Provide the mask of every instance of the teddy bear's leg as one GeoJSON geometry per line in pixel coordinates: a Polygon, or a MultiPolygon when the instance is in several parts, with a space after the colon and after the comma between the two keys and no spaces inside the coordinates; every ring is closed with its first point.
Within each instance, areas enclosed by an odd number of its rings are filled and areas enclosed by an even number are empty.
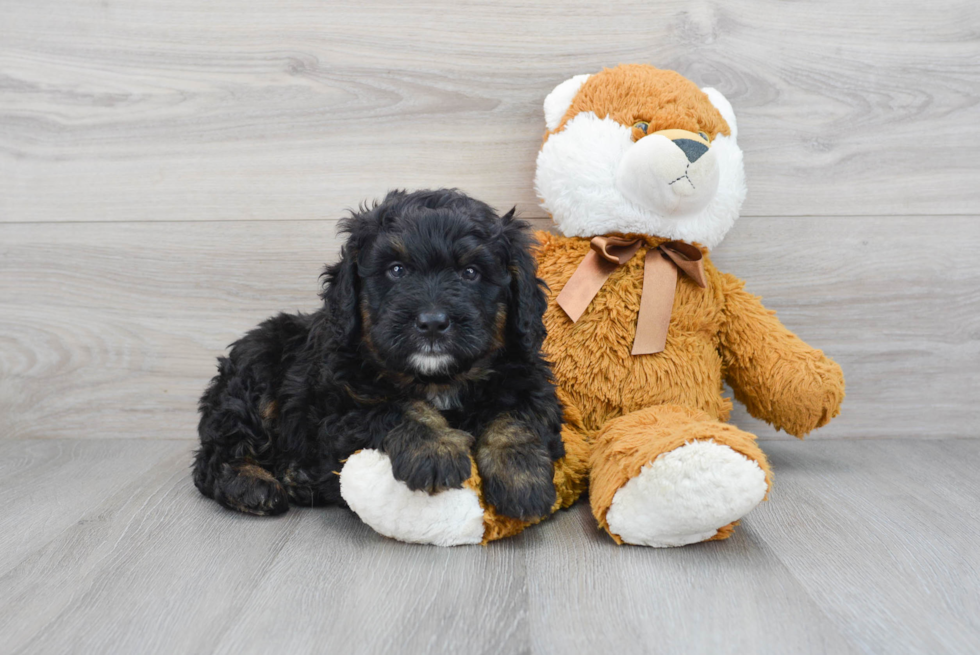
{"type": "Polygon", "coordinates": [[[617,542],[659,547],[678,546],[730,536],[735,522],[754,508],[767,494],[771,479],[769,466],[753,435],[721,422],[700,411],[678,406],[656,406],[637,411],[610,421],[596,437],[593,448],[590,493],[593,512],[599,523],[617,542]]]}
{"type": "MultiPolygon", "coordinates": [[[[480,476],[474,462],[471,476],[461,488],[446,490],[436,494],[410,490],[404,483],[395,479],[388,456],[376,450],[366,449],[353,454],[345,463],[340,476],[341,494],[348,506],[367,524],[381,534],[402,541],[447,546],[484,543],[515,535],[534,523],[499,515],[483,498],[480,476]]],[[[562,435],[567,454],[555,464],[554,479],[557,499],[552,511],[572,505],[587,485],[588,449],[584,433],[577,429],[566,423],[562,435]]]]}

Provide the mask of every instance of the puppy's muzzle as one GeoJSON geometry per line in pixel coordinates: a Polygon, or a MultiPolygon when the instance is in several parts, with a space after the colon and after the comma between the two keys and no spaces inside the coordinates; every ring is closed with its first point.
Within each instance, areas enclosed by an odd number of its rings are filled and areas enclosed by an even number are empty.
{"type": "Polygon", "coordinates": [[[652,133],[640,139],[630,147],[621,161],[616,174],[616,185],[619,191],[631,201],[663,216],[683,216],[697,213],[706,207],[717,191],[719,174],[717,160],[712,151],[708,140],[699,134],[685,130],[670,129],[652,133]]]}
{"type": "Polygon", "coordinates": [[[452,322],[447,313],[439,309],[427,309],[417,315],[415,322],[415,329],[420,338],[419,351],[409,356],[409,362],[416,371],[428,375],[443,373],[453,363],[454,359],[451,355],[443,351],[448,334],[452,326],[452,322]]]}

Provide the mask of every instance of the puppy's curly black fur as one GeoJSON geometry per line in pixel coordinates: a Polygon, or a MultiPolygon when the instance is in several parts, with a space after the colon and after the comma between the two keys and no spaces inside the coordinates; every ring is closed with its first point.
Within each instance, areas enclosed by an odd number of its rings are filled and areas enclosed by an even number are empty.
{"type": "Polygon", "coordinates": [[[349,235],[338,263],[325,268],[322,308],[310,315],[281,314],[268,320],[236,342],[200,401],[200,446],[194,462],[194,482],[201,492],[229,508],[257,515],[282,514],[290,505],[342,504],[338,473],[347,457],[361,448],[377,448],[390,455],[394,476],[412,488],[431,492],[459,486],[470,476],[470,454],[474,454],[488,500],[501,514],[526,520],[546,515],[555,501],[552,463],[565,453],[560,437],[561,415],[549,368],[539,352],[545,335],[541,317],[547,305],[531,252],[527,223],[513,219],[513,210],[500,218],[489,206],[451,189],[410,193],[396,192],[344,220],[341,229],[349,235]]]}

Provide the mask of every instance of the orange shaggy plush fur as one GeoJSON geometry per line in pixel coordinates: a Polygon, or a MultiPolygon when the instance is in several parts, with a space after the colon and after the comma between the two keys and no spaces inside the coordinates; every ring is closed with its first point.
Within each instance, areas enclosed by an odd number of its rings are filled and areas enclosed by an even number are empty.
{"type": "Polygon", "coordinates": [[[718,134],[730,134],[729,126],[703,93],[687,79],[674,71],[657,69],[649,66],[632,64],[605,70],[590,77],[579,91],[558,127],[551,133],[561,131],[570,118],[584,111],[594,112],[600,119],[608,117],[625,126],[631,126],[640,121],[648,122],[647,134],[667,129],[682,129],[692,132],[705,132],[712,139],[718,134]]]}

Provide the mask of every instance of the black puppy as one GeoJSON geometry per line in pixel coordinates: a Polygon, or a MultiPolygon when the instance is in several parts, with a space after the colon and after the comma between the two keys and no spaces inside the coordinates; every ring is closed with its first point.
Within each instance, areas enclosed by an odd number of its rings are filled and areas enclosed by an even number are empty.
{"type": "Polygon", "coordinates": [[[499,218],[489,206],[451,189],[411,193],[397,192],[343,221],[341,230],[349,234],[339,262],[324,270],[323,308],[310,315],[279,314],[236,342],[200,401],[199,448],[194,465],[194,483],[203,494],[232,509],[265,516],[287,511],[290,500],[301,505],[342,504],[338,474],[346,458],[361,448],[378,448],[390,455],[394,476],[412,489],[432,492],[460,486],[471,474],[470,454],[474,454],[488,500],[501,514],[526,520],[546,515],[554,503],[553,462],[565,453],[560,437],[561,413],[548,366],[540,354],[546,301],[530,250],[529,226],[509,213],[499,218]]]}

